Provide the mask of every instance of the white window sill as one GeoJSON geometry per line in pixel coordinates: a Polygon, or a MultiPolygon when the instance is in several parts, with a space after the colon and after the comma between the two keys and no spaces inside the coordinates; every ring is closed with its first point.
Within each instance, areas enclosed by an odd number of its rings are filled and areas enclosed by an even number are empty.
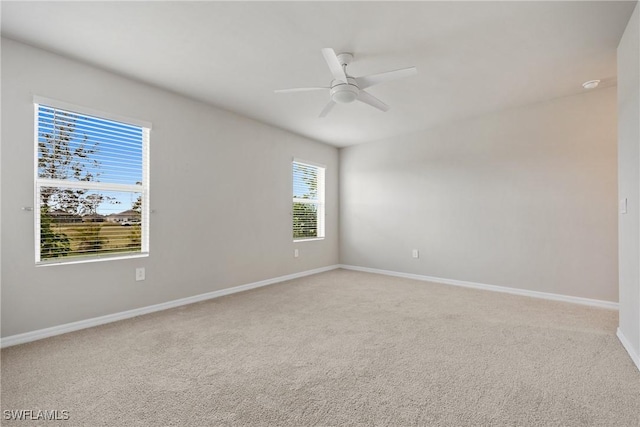
{"type": "Polygon", "coordinates": [[[320,237],[318,238],[314,238],[298,239],[294,239],[293,242],[295,243],[311,241],[320,241],[325,239],[324,237],[320,237]]]}
{"type": "Polygon", "coordinates": [[[145,258],[149,256],[149,253],[135,253],[135,254],[107,256],[84,258],[65,260],[63,261],[64,258],[60,258],[55,260],[48,260],[44,261],[36,262],[36,267],[44,267],[62,265],[78,264],[107,261],[118,260],[141,258],[145,258]]]}

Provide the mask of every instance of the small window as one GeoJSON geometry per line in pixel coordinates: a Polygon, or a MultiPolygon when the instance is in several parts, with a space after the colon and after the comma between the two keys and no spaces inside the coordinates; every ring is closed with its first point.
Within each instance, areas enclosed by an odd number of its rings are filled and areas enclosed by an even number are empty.
{"type": "Polygon", "coordinates": [[[294,241],[309,239],[325,238],[325,167],[297,160],[293,160],[293,237],[294,241]]]}
{"type": "Polygon", "coordinates": [[[35,103],[36,138],[35,193],[36,263],[77,261],[88,259],[144,254],[148,253],[149,229],[149,128],[43,104],[35,103]]]}

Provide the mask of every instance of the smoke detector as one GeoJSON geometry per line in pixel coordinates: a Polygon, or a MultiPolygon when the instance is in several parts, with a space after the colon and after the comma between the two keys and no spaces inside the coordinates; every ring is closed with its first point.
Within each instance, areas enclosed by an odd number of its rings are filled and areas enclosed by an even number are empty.
{"type": "Polygon", "coordinates": [[[601,80],[591,80],[589,81],[585,82],[581,85],[586,89],[594,89],[599,85],[600,81],[601,80]]]}

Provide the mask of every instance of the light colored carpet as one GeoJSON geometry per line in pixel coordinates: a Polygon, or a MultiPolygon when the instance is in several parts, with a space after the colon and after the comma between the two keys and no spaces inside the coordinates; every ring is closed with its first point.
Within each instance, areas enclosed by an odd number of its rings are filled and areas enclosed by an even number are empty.
{"type": "MultiPolygon", "coordinates": [[[[2,350],[2,409],[68,409],[70,420],[59,425],[108,426],[306,425],[475,426],[640,426],[640,375],[615,337],[617,313],[613,311],[343,270],[337,270],[276,285],[2,350]]],[[[6,425],[30,425],[4,421],[6,425]]]]}

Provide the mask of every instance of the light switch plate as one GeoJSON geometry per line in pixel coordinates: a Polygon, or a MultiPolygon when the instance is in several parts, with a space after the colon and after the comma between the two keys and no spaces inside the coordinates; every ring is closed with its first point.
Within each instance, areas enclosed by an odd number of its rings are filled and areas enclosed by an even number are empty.
{"type": "Polygon", "coordinates": [[[627,198],[626,198],[619,200],[619,213],[622,214],[626,214],[627,212],[627,198]]]}

